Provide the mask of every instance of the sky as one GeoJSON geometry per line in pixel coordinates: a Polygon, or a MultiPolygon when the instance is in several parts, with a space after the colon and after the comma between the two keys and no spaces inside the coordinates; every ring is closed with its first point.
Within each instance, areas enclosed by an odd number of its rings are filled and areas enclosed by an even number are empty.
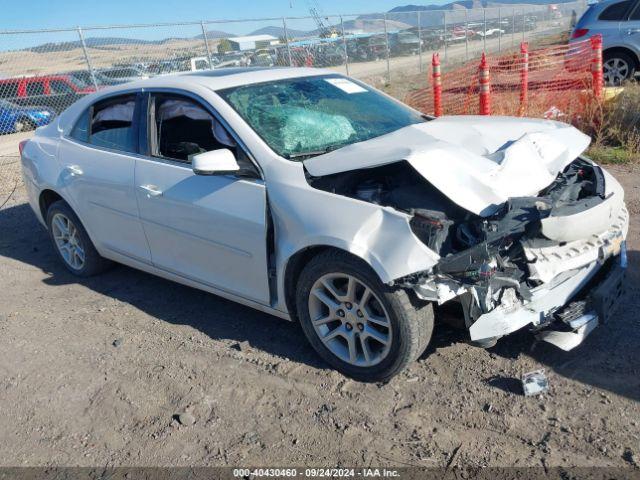
{"type": "Polygon", "coordinates": [[[235,19],[309,15],[309,4],[316,4],[323,15],[376,12],[386,11],[398,5],[415,4],[444,4],[449,0],[241,0],[88,0],[27,0],[22,2],[14,0],[0,0],[0,30],[14,30],[121,24],[144,23],[156,23],[204,20],[235,19]]]}

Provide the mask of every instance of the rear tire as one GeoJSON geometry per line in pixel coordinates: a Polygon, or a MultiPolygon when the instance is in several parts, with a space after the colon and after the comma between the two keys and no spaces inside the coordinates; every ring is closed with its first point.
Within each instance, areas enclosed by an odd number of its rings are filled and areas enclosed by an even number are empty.
{"type": "Polygon", "coordinates": [[[47,211],[46,220],[50,238],[56,253],[66,268],[75,275],[82,277],[88,277],[99,274],[111,266],[112,262],[100,256],[79,219],[68,204],[63,199],[53,203],[47,211]]]}
{"type": "Polygon", "coordinates": [[[603,56],[603,75],[606,86],[619,86],[625,81],[634,79],[637,68],[637,61],[630,55],[624,52],[613,51],[615,52],[605,52],[603,56]]]}
{"type": "Polygon", "coordinates": [[[434,320],[432,305],[427,303],[415,306],[411,301],[407,292],[401,289],[393,289],[383,284],[369,265],[345,252],[331,250],[318,255],[307,264],[300,275],[296,300],[297,311],[304,333],[313,347],[324,360],[343,374],[359,381],[370,382],[388,381],[421,355],[425,350],[431,338],[434,320]]]}
{"type": "Polygon", "coordinates": [[[17,133],[35,130],[37,126],[33,121],[27,118],[20,118],[14,122],[13,128],[15,133],[17,133]]]}

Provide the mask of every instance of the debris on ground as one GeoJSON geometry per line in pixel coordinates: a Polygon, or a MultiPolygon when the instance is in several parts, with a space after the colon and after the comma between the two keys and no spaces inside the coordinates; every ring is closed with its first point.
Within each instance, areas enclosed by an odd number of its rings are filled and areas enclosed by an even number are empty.
{"type": "Polygon", "coordinates": [[[112,342],[112,346],[116,347],[116,348],[121,346],[123,342],[123,339],[121,338],[117,338],[112,342]]]}
{"type": "Polygon", "coordinates": [[[246,352],[250,350],[250,346],[249,342],[245,340],[246,341],[236,342],[230,346],[232,347],[231,348],[240,352],[246,352]]]}
{"type": "Polygon", "coordinates": [[[186,426],[190,426],[195,424],[196,422],[196,418],[191,413],[187,412],[178,413],[175,417],[181,425],[186,426]]]}
{"type": "Polygon", "coordinates": [[[533,371],[522,375],[522,387],[525,396],[535,396],[543,394],[547,392],[549,388],[548,380],[543,369],[533,371]]]}

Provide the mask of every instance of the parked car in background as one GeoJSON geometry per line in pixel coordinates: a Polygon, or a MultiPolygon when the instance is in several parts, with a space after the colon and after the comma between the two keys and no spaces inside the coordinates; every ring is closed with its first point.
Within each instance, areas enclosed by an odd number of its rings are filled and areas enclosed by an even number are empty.
{"type": "Polygon", "coordinates": [[[362,62],[368,60],[368,56],[366,47],[360,42],[356,38],[352,39],[347,39],[347,49],[349,62],[362,62]]]}
{"type": "Polygon", "coordinates": [[[48,230],[54,250],[67,269],[78,276],[96,275],[114,261],[231,299],[273,315],[300,322],[307,339],[320,356],[343,373],[363,381],[386,381],[420,356],[429,344],[434,324],[434,305],[455,304],[471,341],[488,348],[500,338],[527,326],[541,339],[567,350],[575,347],[600,323],[612,317],[624,286],[628,217],[622,186],[606,171],[582,155],[591,139],[568,124],[538,119],[469,116],[430,118],[356,80],[325,69],[257,67],[162,76],[101,91],[78,102],[20,146],[26,188],[32,210],[48,230]]]}
{"type": "Polygon", "coordinates": [[[247,62],[248,66],[257,67],[271,67],[275,65],[275,59],[276,55],[271,53],[268,49],[259,49],[252,53],[248,58],[247,62]]]}
{"type": "MultiPolygon", "coordinates": [[[[150,62],[146,67],[144,71],[147,76],[170,74],[178,72],[185,72],[211,68],[210,64],[206,57],[192,57],[187,56],[183,57],[178,57],[166,60],[150,62]]],[[[215,65],[215,58],[212,57],[213,64],[215,65]]]]}
{"type": "Polygon", "coordinates": [[[619,85],[627,80],[633,79],[638,69],[640,54],[640,0],[605,0],[590,5],[577,23],[571,35],[570,42],[578,42],[598,34],[602,35],[603,43],[603,72],[605,83],[611,86],[619,85]]]}
{"type": "MultiPolygon", "coordinates": [[[[444,43],[445,36],[445,31],[441,29],[435,28],[431,28],[422,30],[421,34],[423,46],[424,50],[434,50],[442,47],[444,43]]],[[[463,26],[463,33],[465,31],[463,26]]]]}
{"type": "Polygon", "coordinates": [[[315,45],[310,48],[310,53],[312,58],[313,66],[318,67],[325,67],[341,65],[345,63],[346,58],[342,42],[332,42],[330,43],[322,43],[315,45]]]}
{"type": "Polygon", "coordinates": [[[75,80],[79,84],[85,85],[85,88],[89,88],[93,87],[93,77],[95,78],[98,87],[103,87],[120,84],[125,82],[114,79],[109,78],[98,71],[94,70],[92,79],[91,73],[87,70],[76,70],[74,71],[64,72],[75,80]]]}
{"type": "Polygon", "coordinates": [[[76,80],[70,75],[49,75],[47,76],[11,78],[0,79],[0,98],[21,106],[38,105],[45,106],[54,114],[63,110],[83,96],[96,90],[93,86],[88,86],[76,80]]]}
{"type": "Polygon", "coordinates": [[[411,31],[404,31],[397,33],[394,43],[393,44],[392,53],[396,55],[413,55],[419,53],[421,46],[421,41],[416,33],[411,31]]]}
{"type": "Polygon", "coordinates": [[[246,66],[248,62],[248,57],[244,53],[235,51],[231,51],[223,54],[219,64],[215,66],[221,68],[228,67],[235,67],[246,66]]]}
{"type": "Polygon", "coordinates": [[[384,35],[375,35],[366,38],[364,44],[367,55],[368,60],[373,60],[377,61],[386,58],[387,52],[387,41],[384,35]]]}
{"type": "Polygon", "coordinates": [[[138,68],[134,67],[114,67],[112,68],[104,69],[100,69],[98,72],[103,76],[111,80],[116,81],[120,83],[125,83],[137,80],[149,78],[148,74],[142,70],[138,68]]]}
{"type": "Polygon", "coordinates": [[[56,114],[46,107],[25,107],[14,104],[5,100],[0,100],[0,134],[14,133],[23,131],[32,130],[40,126],[47,125],[54,117],[56,114]]]}

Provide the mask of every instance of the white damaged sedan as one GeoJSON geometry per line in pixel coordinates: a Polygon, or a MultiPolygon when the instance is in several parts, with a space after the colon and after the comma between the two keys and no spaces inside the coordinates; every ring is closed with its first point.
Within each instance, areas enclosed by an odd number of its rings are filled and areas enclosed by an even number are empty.
{"type": "Polygon", "coordinates": [[[56,252],[69,271],[83,277],[101,272],[114,261],[225,297],[280,317],[299,321],[312,347],[331,365],[350,377],[366,381],[388,380],[421,355],[431,339],[435,305],[456,304],[472,342],[486,347],[524,326],[565,351],[574,347],[598,324],[607,320],[623,290],[628,220],[622,188],[611,175],[582,155],[590,139],[569,125],[552,121],[499,117],[427,117],[365,84],[328,71],[309,69],[252,69],[225,69],[156,78],[113,87],[82,98],[20,147],[31,207],[48,230],[56,252]]]}

